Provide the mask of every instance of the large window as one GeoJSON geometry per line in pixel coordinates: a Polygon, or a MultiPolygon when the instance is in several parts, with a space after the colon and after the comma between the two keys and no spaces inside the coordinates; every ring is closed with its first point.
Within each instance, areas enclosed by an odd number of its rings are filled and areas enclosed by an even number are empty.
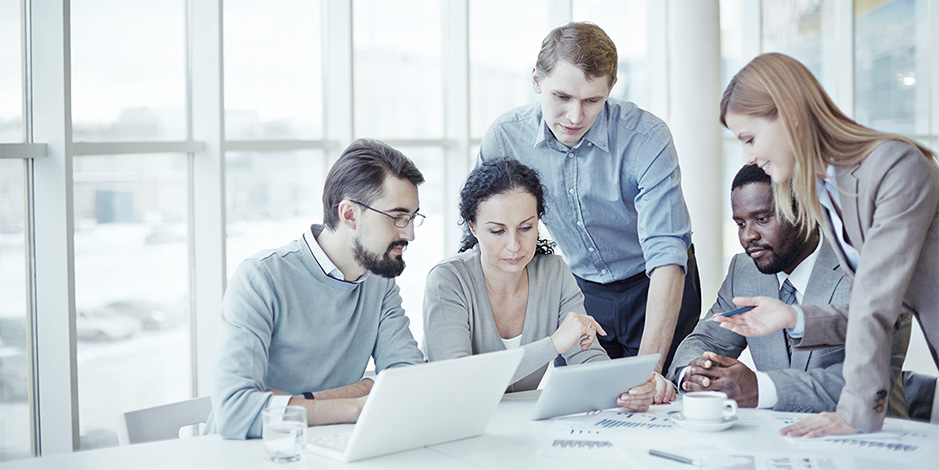
{"type": "Polygon", "coordinates": [[[936,3],[923,0],[897,0],[893,1],[859,2],[855,8],[855,116],[858,121],[876,129],[913,135],[924,136],[930,132],[930,94],[929,79],[930,29],[928,25],[930,2],[935,9],[936,3]]]}
{"type": "Polygon", "coordinates": [[[263,249],[276,248],[301,235],[312,224],[322,221],[321,194],[326,168],[324,151],[318,148],[304,148],[288,151],[276,150],[276,143],[324,139],[324,114],[322,68],[322,10],[320,2],[292,1],[261,5],[256,2],[240,0],[224,2],[225,97],[226,137],[228,141],[268,141],[246,151],[236,150],[228,151],[225,157],[227,254],[227,272],[229,276],[245,258],[263,249]]]}
{"type": "Polygon", "coordinates": [[[0,287],[0,368],[0,461],[30,456],[28,388],[27,334],[26,270],[24,203],[24,162],[17,159],[0,159],[0,287]]]}
{"type": "Polygon", "coordinates": [[[191,361],[189,345],[187,222],[187,168],[185,155],[144,154],[138,155],[89,156],[76,158],[74,196],[76,228],[75,238],[76,333],[78,341],[78,368],[81,447],[85,449],[117,444],[118,419],[121,412],[187,399],[191,396],[191,361]]]}
{"type": "Polygon", "coordinates": [[[227,244],[227,265],[229,277],[241,262],[249,256],[262,250],[276,248],[299,236],[309,228],[310,224],[322,222],[322,190],[326,169],[322,151],[305,150],[289,152],[228,152],[226,158],[227,244]]]}
{"type": "Polygon", "coordinates": [[[323,137],[322,66],[322,22],[319,2],[296,0],[261,3],[244,0],[224,2],[225,126],[226,138],[232,140],[265,139],[318,139],[323,137]]]}
{"type": "MultiPolygon", "coordinates": [[[[118,444],[119,413],[192,397],[192,373],[189,335],[188,166],[186,154],[147,153],[119,155],[75,156],[73,168],[74,261],[80,437],[82,450],[118,444]]],[[[186,72],[186,4],[182,1],[139,4],[114,0],[99,0],[74,3],[71,7],[74,140],[88,142],[179,140],[187,139],[186,72]]]]}
{"type": "MultiPolygon", "coordinates": [[[[31,445],[29,432],[30,410],[28,401],[29,367],[27,352],[26,250],[25,239],[24,161],[17,159],[0,159],[0,461],[30,456],[31,445]]],[[[0,142],[18,143],[23,141],[23,94],[22,79],[20,2],[16,0],[0,0],[0,142]]]]}
{"type": "Polygon", "coordinates": [[[443,84],[441,60],[441,3],[433,0],[356,0],[353,4],[354,86],[355,132],[357,136],[379,138],[416,139],[443,138],[443,84]]]}
{"type": "Polygon", "coordinates": [[[536,102],[537,98],[533,90],[531,76],[543,38],[548,33],[547,0],[528,0],[513,2],[506,2],[498,0],[477,0],[469,3],[470,107],[470,135],[479,139],[495,118],[514,107],[536,102]]]}
{"type": "Polygon", "coordinates": [[[762,0],[762,52],[781,52],[792,56],[807,66],[829,93],[837,84],[835,67],[837,63],[836,59],[835,40],[836,23],[835,12],[835,0],[812,0],[808,1],[788,0],[762,0]]]}
{"type": "Polygon", "coordinates": [[[0,0],[0,142],[21,142],[23,138],[23,95],[21,57],[21,41],[20,2],[16,0],[0,0]]]}
{"type": "Polygon", "coordinates": [[[140,3],[118,0],[85,0],[71,4],[72,99],[73,141],[184,140],[187,134],[186,103],[186,65],[185,46],[186,8],[184,0],[140,3]]]}

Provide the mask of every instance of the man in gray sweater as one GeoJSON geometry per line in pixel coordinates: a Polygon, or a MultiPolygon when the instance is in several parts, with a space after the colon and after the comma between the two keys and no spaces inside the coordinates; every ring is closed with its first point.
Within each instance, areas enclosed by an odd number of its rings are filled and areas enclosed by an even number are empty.
{"type": "Polygon", "coordinates": [[[313,225],[297,239],[277,249],[263,251],[245,260],[231,278],[222,303],[222,318],[213,401],[207,432],[217,432],[226,438],[242,439],[261,436],[261,411],[270,406],[298,405],[306,407],[310,425],[356,422],[373,382],[362,378],[371,357],[377,371],[423,362],[423,356],[412,337],[394,278],[405,269],[402,254],[424,217],[419,212],[418,186],[425,179],[408,157],[378,141],[358,140],[348,147],[327,175],[323,196],[324,225],[313,225]]]}

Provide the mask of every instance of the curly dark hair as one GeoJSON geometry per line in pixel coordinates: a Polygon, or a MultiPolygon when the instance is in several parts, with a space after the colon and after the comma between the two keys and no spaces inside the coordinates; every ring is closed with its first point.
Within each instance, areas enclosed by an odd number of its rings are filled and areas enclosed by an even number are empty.
{"type": "MultiPolygon", "coordinates": [[[[475,222],[479,204],[495,195],[507,193],[516,190],[522,190],[532,195],[536,200],[537,214],[539,218],[543,217],[545,210],[544,189],[540,181],[537,171],[513,159],[506,157],[496,159],[484,162],[476,167],[469,175],[460,193],[459,211],[463,222],[475,222]]],[[[478,240],[466,227],[459,252],[467,251],[477,245],[478,240]]],[[[554,242],[543,239],[539,236],[535,252],[537,254],[554,254],[554,242]]]]}

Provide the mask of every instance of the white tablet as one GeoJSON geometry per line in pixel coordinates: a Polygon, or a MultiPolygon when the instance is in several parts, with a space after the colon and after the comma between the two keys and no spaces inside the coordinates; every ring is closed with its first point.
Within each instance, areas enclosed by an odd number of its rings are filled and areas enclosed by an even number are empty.
{"type": "Polygon", "coordinates": [[[659,359],[660,354],[647,355],[573,365],[556,368],[549,377],[534,408],[530,419],[538,420],[582,412],[607,409],[616,407],[616,398],[624,392],[647,381],[659,359]]]}

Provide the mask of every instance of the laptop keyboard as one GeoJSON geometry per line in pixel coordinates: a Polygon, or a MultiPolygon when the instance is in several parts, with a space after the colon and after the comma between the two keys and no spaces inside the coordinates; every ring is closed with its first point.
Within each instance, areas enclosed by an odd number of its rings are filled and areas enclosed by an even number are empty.
{"type": "Polygon", "coordinates": [[[310,439],[309,442],[317,446],[333,449],[340,451],[344,451],[348,444],[352,435],[352,431],[315,437],[310,439]]]}

